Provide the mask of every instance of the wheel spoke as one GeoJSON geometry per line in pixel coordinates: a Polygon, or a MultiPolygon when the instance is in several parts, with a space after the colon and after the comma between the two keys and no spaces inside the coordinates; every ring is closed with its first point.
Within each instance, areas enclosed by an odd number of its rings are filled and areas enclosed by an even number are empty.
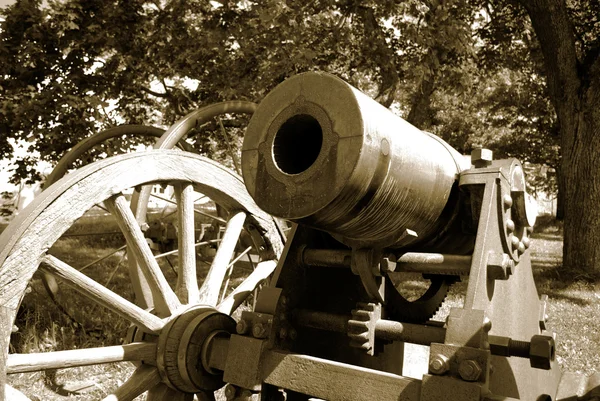
{"type": "Polygon", "coordinates": [[[252,249],[251,245],[250,247],[248,247],[241,253],[232,261],[230,262],[228,266],[226,275],[226,279],[223,290],[221,295],[220,302],[222,302],[225,297],[229,284],[234,265],[245,255],[252,249]]]}
{"type": "Polygon", "coordinates": [[[200,303],[211,305],[217,305],[219,293],[229,264],[231,260],[238,240],[242,231],[246,216],[245,212],[238,212],[229,220],[221,242],[210,268],[206,278],[200,290],[200,303]]]}
{"type": "Polygon", "coordinates": [[[144,310],[113,292],[81,273],[71,266],[51,255],[46,255],[43,259],[40,269],[56,276],[64,280],[66,284],[90,299],[109,309],[151,333],[158,333],[164,325],[163,321],[158,317],[144,310]]]}
{"type": "Polygon", "coordinates": [[[259,263],[254,271],[224,300],[216,307],[218,311],[229,315],[240,305],[241,305],[257,286],[271,275],[278,264],[273,260],[268,261],[263,261],[259,263]]]}
{"type": "Polygon", "coordinates": [[[193,186],[189,184],[175,186],[175,191],[178,207],[178,220],[179,224],[178,237],[178,276],[176,289],[180,302],[184,304],[188,304],[197,301],[199,294],[196,271],[195,236],[194,208],[193,199],[193,186]]]}
{"type": "Polygon", "coordinates": [[[169,316],[181,305],[177,297],[169,285],[152,253],[152,252],[124,196],[118,195],[104,202],[115,218],[127,241],[128,248],[132,251],[152,291],[155,309],[160,316],[169,316]]]}
{"type": "Polygon", "coordinates": [[[166,400],[171,401],[194,401],[194,395],[189,393],[184,393],[173,389],[169,387],[164,383],[160,383],[148,391],[146,401],[162,401],[166,400]]]}
{"type": "Polygon", "coordinates": [[[149,365],[142,365],[131,375],[129,379],[112,394],[102,400],[105,401],[131,401],[144,392],[156,386],[161,380],[160,375],[157,368],[149,365]]]}
{"type": "Polygon", "coordinates": [[[40,353],[20,354],[9,354],[7,362],[7,373],[9,374],[40,371],[50,369],[58,369],[107,363],[127,361],[155,361],[156,357],[156,344],[152,343],[134,343],[125,345],[60,351],[40,353]]]}

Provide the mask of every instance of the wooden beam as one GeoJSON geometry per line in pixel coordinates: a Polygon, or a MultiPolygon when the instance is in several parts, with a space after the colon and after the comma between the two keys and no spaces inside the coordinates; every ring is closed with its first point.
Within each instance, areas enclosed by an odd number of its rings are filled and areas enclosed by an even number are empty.
{"type": "Polygon", "coordinates": [[[330,401],[358,401],[368,399],[383,401],[420,401],[421,381],[393,374],[323,359],[304,355],[290,354],[274,351],[270,351],[265,353],[261,363],[262,378],[265,383],[330,401]]]}

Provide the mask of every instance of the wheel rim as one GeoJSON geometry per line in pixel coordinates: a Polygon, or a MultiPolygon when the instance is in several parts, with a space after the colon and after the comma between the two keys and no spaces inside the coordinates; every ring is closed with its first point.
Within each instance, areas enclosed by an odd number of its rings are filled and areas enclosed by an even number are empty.
{"type": "MultiPolygon", "coordinates": [[[[5,327],[12,327],[17,307],[28,283],[38,266],[43,262],[41,269],[58,276],[87,297],[132,322],[141,331],[149,333],[149,339],[157,335],[160,344],[162,331],[169,322],[181,320],[187,305],[201,304],[218,316],[230,315],[250,292],[274,270],[275,262],[264,258],[276,259],[281,253],[282,243],[271,217],[256,207],[239,177],[210,160],[183,152],[165,150],[119,156],[91,165],[65,178],[43,193],[28,211],[19,216],[19,222],[1,236],[0,300],[7,319],[5,327]],[[45,254],[47,250],[77,218],[99,201],[105,199],[108,208],[115,216],[152,290],[155,312],[151,313],[120,297],[59,259],[45,254]],[[175,183],[180,227],[178,238],[180,244],[179,273],[175,289],[171,288],[152,254],[141,230],[122,193],[125,188],[164,181],[175,183]],[[194,188],[215,198],[232,212],[216,255],[202,286],[198,287],[195,262],[194,207],[192,192],[194,188]],[[227,297],[219,297],[219,290],[226,278],[236,242],[247,219],[262,232],[271,249],[263,254],[263,260],[250,276],[227,297]]],[[[138,361],[138,369],[114,394],[117,400],[132,399],[140,392],[148,391],[148,399],[166,396],[182,399],[189,398],[179,386],[167,386],[168,376],[152,364],[140,363],[157,351],[154,341],[144,341],[142,335],[142,341],[106,348],[76,351],[86,364],[102,363],[126,360],[138,361]]],[[[73,354],[54,353],[43,356],[51,361],[51,367],[73,366],[73,354]]],[[[12,355],[6,359],[9,372],[19,371],[23,357],[12,355]]],[[[49,367],[37,354],[28,369],[39,370],[49,367]]],[[[7,351],[9,334],[5,331],[3,349],[7,351]]],[[[184,332],[199,328],[198,324],[194,326],[182,326],[184,332]]],[[[154,363],[166,367],[170,363],[154,363]]]]}
{"type": "MultiPolygon", "coordinates": [[[[134,125],[125,125],[108,129],[92,136],[79,143],[63,156],[53,171],[48,177],[45,186],[48,187],[62,177],[76,160],[95,146],[115,137],[124,135],[153,136],[158,138],[155,149],[171,149],[178,145],[189,151],[191,148],[184,140],[189,131],[195,127],[201,125],[213,118],[227,113],[252,114],[258,106],[254,103],[245,101],[227,101],[210,105],[194,111],[180,119],[166,131],[153,127],[134,125]]],[[[152,306],[150,289],[138,266],[129,262],[128,267],[136,298],[136,303],[144,308],[152,306]]],[[[136,190],[132,204],[132,209],[139,223],[146,222],[147,203],[150,197],[150,190],[146,188],[142,190],[141,196],[136,190]]],[[[52,276],[44,274],[43,279],[46,290],[56,303],[58,287],[52,276]]]]}

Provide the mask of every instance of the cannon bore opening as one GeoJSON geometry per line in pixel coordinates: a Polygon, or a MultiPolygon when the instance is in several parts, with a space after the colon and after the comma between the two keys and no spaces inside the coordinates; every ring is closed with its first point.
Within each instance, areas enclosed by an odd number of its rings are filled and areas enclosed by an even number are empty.
{"type": "Polygon", "coordinates": [[[283,123],[275,135],[273,145],[273,159],[277,167],[284,173],[292,175],[301,173],[309,168],[316,160],[320,153],[323,142],[323,136],[322,129],[318,121],[312,116],[305,114],[300,114],[292,117],[283,123]]]}

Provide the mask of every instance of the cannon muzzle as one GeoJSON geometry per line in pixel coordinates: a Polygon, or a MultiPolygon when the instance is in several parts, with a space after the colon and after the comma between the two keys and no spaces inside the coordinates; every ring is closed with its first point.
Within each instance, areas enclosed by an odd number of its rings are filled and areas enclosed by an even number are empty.
{"type": "Polygon", "coordinates": [[[449,222],[458,207],[457,197],[450,195],[457,191],[457,174],[471,166],[459,153],[442,140],[413,126],[341,79],[324,73],[306,73],[292,77],[278,86],[266,96],[251,119],[244,141],[242,155],[243,174],[247,188],[259,206],[270,214],[326,231],[342,242],[353,247],[401,248],[424,242],[438,235],[449,222]]]}

